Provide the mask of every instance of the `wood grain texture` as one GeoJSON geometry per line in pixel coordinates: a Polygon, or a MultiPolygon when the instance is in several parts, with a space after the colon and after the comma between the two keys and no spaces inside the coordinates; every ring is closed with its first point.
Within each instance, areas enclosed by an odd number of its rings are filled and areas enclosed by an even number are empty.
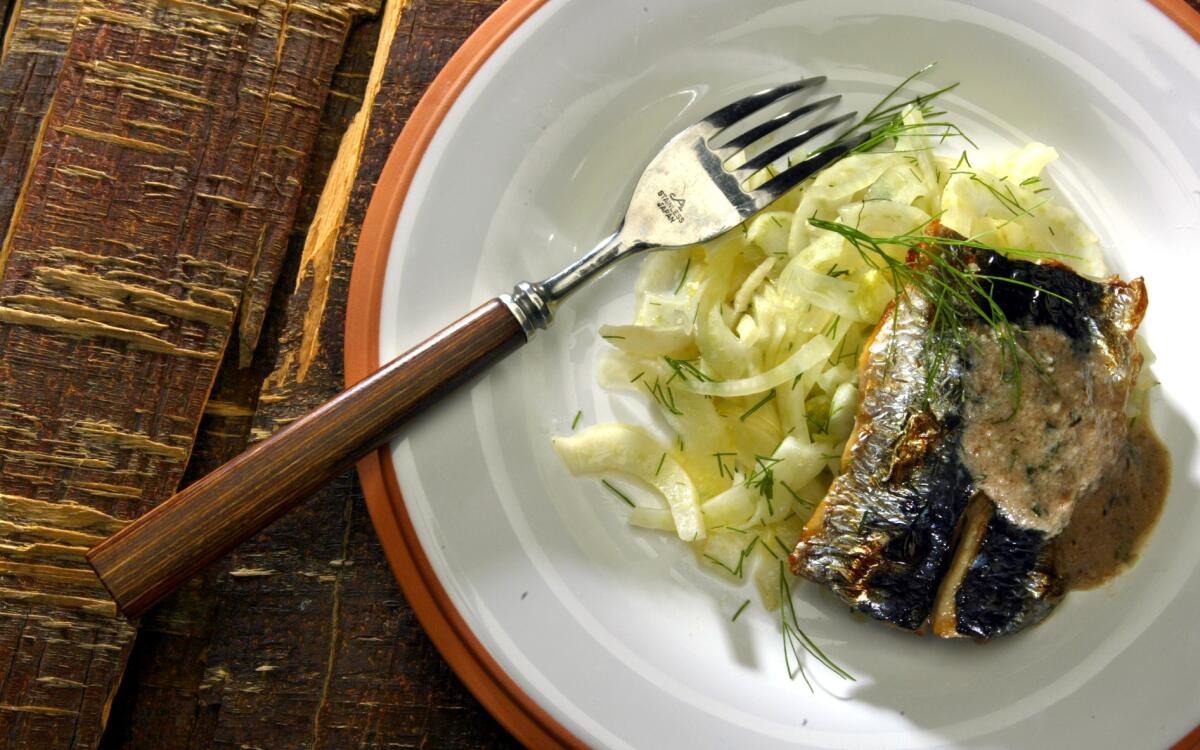
{"type": "MultiPolygon", "coordinates": [[[[379,747],[478,748],[513,745],[448,670],[405,605],[382,558],[353,483],[348,476],[235,552],[221,568],[219,599],[205,602],[212,612],[197,612],[194,591],[181,592],[172,607],[160,607],[145,618],[105,745],[112,748],[305,747],[336,748],[379,747]],[[274,571],[266,576],[228,575],[243,570],[274,571]]],[[[396,91],[394,83],[404,77],[405,99],[418,96],[445,54],[487,11],[474,3],[457,14],[454,2],[416,2],[407,11],[400,42],[414,54],[389,64],[389,84],[381,101],[390,102],[396,91]],[[437,49],[432,63],[420,59],[422,45],[437,49]]],[[[338,289],[350,263],[341,243],[331,270],[334,279],[313,374],[301,385],[283,372],[267,390],[257,420],[259,434],[305,409],[303,401],[337,391],[328,374],[327,347],[339,347],[344,288],[338,289]]],[[[235,425],[225,425],[222,418],[205,418],[195,451],[212,455],[228,437],[210,434],[242,429],[246,417],[234,417],[235,425]]],[[[254,402],[223,391],[216,408],[229,411],[254,402]]],[[[299,324],[293,309],[288,337],[296,339],[299,324]]],[[[357,208],[352,204],[347,214],[353,233],[357,208]]],[[[300,308],[306,307],[306,290],[298,290],[300,308]]],[[[275,336],[264,330],[263,344],[273,343],[275,336]]]]}
{"type": "Polygon", "coordinates": [[[515,350],[525,339],[519,323],[503,302],[493,298],[358,383],[342,392],[160,504],[88,551],[87,558],[125,616],[135,618],[237,545],[256,534],[385,441],[408,420],[478,372],[515,350]]]}
{"type": "MultiPolygon", "coordinates": [[[[315,495],[310,502],[234,555],[220,584],[227,595],[214,628],[232,635],[214,644],[209,653],[209,673],[224,675],[219,691],[221,710],[216,739],[221,743],[282,747],[357,748],[422,747],[458,750],[517,746],[464,688],[429,641],[398,589],[381,551],[352,474],[315,495]],[[258,673],[249,653],[269,655],[278,669],[258,673]],[[275,570],[271,576],[252,578],[229,575],[244,570],[275,570]],[[294,632],[311,632],[312,638],[294,639],[294,632]]],[[[392,45],[341,232],[334,247],[328,301],[318,318],[311,317],[307,283],[301,287],[289,314],[279,366],[264,391],[257,427],[267,433],[337,391],[342,381],[342,329],[351,262],[371,192],[391,146],[420,95],[463,40],[500,3],[415,0],[406,7],[392,45]],[[317,353],[303,382],[297,378],[303,330],[318,326],[317,353]]]]}
{"type": "MultiPolygon", "coordinates": [[[[218,582],[223,597],[212,629],[222,635],[209,646],[201,709],[218,711],[211,745],[292,748],[436,748],[447,750],[517,747],[515,743],[464,688],[430,642],[402,596],[382,554],[351,471],[231,556],[218,582]]],[[[255,431],[265,435],[337,392],[342,383],[342,331],[350,270],[358,233],[375,182],[393,142],[420,95],[465,37],[499,4],[415,0],[405,8],[393,42],[340,236],[334,247],[328,301],[317,318],[312,317],[310,284],[303,281],[289,307],[278,368],[263,390],[255,431]],[[303,381],[297,378],[302,339],[316,327],[317,352],[303,381]]]]}
{"type": "MultiPolygon", "coordinates": [[[[217,615],[236,603],[237,592],[218,593],[215,583],[226,562],[221,565],[210,568],[142,619],[102,746],[127,750],[209,747],[220,716],[220,683],[206,679],[206,668],[217,615]]],[[[333,76],[285,258],[251,367],[240,367],[238,348],[228,348],[200,425],[195,446],[182,484],[186,486],[233,458],[247,447],[264,379],[270,373],[283,338],[286,307],[293,293],[301,251],[342,135],[359,108],[378,40],[380,19],[374,16],[358,22],[348,36],[343,55],[333,76]]],[[[259,666],[255,649],[249,647],[240,659],[259,666]]],[[[309,631],[313,623],[303,623],[299,629],[309,631]]]]}
{"type": "Polygon", "coordinates": [[[277,271],[327,87],[350,20],[371,8],[357,4],[139,2],[120,0],[81,6],[57,87],[30,154],[30,169],[0,255],[0,523],[7,532],[0,554],[0,657],[9,665],[0,690],[0,735],[15,746],[95,747],[132,637],[81,558],[83,549],[170,493],[181,476],[210,384],[247,290],[277,271]]]}
{"type": "MultiPolygon", "coordinates": [[[[206,601],[212,616],[200,613],[195,591],[187,590],[143,619],[151,631],[142,630],[105,745],[111,748],[292,748],[426,747],[453,750],[517,746],[463,687],[429,641],[399,591],[376,540],[351,471],[254,539],[238,548],[219,568],[215,601],[206,601]]],[[[330,283],[327,301],[314,318],[310,281],[303,279],[282,310],[281,334],[264,333],[264,344],[279,342],[278,367],[264,387],[255,418],[255,436],[261,438],[338,392],[341,386],[341,341],[348,280],[358,232],[374,184],[392,143],[421,93],[460,43],[500,3],[415,0],[404,8],[388,59],[341,232],[328,259],[330,283]],[[302,382],[296,376],[304,332],[316,332],[316,353],[302,382]]],[[[202,427],[198,452],[212,440],[202,427]]],[[[346,70],[345,83],[363,73],[346,70]]]]}
{"type": "Polygon", "coordinates": [[[0,237],[7,233],[17,199],[25,183],[31,156],[40,135],[40,126],[50,103],[82,0],[11,0],[6,10],[8,19],[3,40],[3,55],[0,59],[0,237]]]}
{"type": "MultiPolygon", "coordinates": [[[[220,634],[208,648],[201,710],[217,712],[212,746],[353,748],[366,747],[425,747],[451,750],[516,746],[449,671],[406,605],[380,551],[351,472],[317,494],[308,503],[232,554],[218,582],[222,596],[213,631],[220,634]]],[[[335,246],[328,302],[315,322],[309,314],[309,282],[303,282],[289,306],[278,367],[263,390],[255,432],[265,436],[341,388],[341,342],[348,281],[357,235],[375,179],[394,140],[417,99],[460,42],[499,3],[416,2],[406,7],[394,40],[341,235],[335,246]],[[295,377],[304,326],[318,325],[318,353],[303,381],[295,377]]]]}

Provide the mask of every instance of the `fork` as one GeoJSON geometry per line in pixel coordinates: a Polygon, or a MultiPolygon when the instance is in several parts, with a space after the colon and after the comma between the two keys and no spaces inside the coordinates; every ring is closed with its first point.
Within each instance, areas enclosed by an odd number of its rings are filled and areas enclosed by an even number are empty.
{"type": "Polygon", "coordinates": [[[88,552],[86,556],[124,615],[134,619],[181,583],[292,508],[368,452],[385,443],[407,419],[550,325],[557,305],[618,260],[659,248],[679,248],[712,240],[752,217],[810,176],[865,142],[872,134],[851,128],[830,144],[752,188],[747,185],[753,176],[807,143],[852,121],[856,112],[825,120],[751,154],[752,148],[799,119],[838,104],[841,95],[798,106],[723,141],[728,130],[790,96],[823,84],[825,77],[810,77],[755,93],[723,107],[677,134],[652,158],[635,187],[626,213],[617,230],[584,256],[541,283],[519,282],[512,291],[486,302],[317,409],[167,500],[88,552]]]}

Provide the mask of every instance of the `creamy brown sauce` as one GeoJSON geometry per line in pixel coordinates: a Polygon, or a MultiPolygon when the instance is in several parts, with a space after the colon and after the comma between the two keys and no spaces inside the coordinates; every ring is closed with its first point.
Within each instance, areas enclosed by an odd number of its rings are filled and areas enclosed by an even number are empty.
{"type": "Polygon", "coordinates": [[[1142,547],[1160,516],[1169,487],[1170,467],[1169,454],[1145,418],[1139,418],[1120,454],[1093,489],[1080,498],[1068,527],[1055,542],[1056,564],[1059,572],[1073,589],[1088,589],[1099,585],[1121,573],[1135,562],[1142,547]]]}
{"type": "Polygon", "coordinates": [[[1079,497],[1094,486],[1125,446],[1127,429],[1126,401],[1139,368],[1126,352],[1111,352],[1096,338],[1085,352],[1073,348],[1071,340],[1055,327],[1039,326],[1018,335],[1027,355],[1018,355],[1021,364],[1020,389],[1011,374],[1013,357],[993,331],[983,334],[970,355],[970,369],[964,381],[965,411],[960,455],[979,489],[989,496],[1003,515],[1015,525],[1056,535],[1066,527],[1079,497]],[[1029,358],[1036,357],[1041,367],[1037,369],[1029,358]]]}

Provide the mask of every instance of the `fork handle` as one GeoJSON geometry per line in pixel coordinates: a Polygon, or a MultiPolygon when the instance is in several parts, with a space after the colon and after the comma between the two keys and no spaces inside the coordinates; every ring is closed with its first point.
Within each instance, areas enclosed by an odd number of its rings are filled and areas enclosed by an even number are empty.
{"type": "Polygon", "coordinates": [[[362,456],[383,444],[406,420],[490,364],[499,360],[526,341],[521,323],[505,302],[495,297],[312,412],[263,441],[170,498],[88,552],[87,558],[123,613],[133,619],[201,569],[259,531],[328,482],[362,456]]]}

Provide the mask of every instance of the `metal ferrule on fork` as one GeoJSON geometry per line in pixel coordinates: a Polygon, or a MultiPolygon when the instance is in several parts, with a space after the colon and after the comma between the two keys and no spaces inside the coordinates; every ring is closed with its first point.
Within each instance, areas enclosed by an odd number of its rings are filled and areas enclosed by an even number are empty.
{"type": "Polygon", "coordinates": [[[519,323],[526,340],[530,340],[538,329],[546,330],[553,320],[553,311],[542,290],[542,285],[523,281],[515,285],[511,294],[502,294],[498,297],[508,308],[519,323]]]}
{"type": "Polygon", "coordinates": [[[527,340],[531,339],[538,329],[547,330],[553,319],[553,313],[562,301],[601,273],[617,260],[643,248],[624,244],[619,231],[603,240],[593,249],[558,273],[538,283],[519,282],[509,294],[500,295],[500,299],[509,309],[518,321],[527,340]]]}

